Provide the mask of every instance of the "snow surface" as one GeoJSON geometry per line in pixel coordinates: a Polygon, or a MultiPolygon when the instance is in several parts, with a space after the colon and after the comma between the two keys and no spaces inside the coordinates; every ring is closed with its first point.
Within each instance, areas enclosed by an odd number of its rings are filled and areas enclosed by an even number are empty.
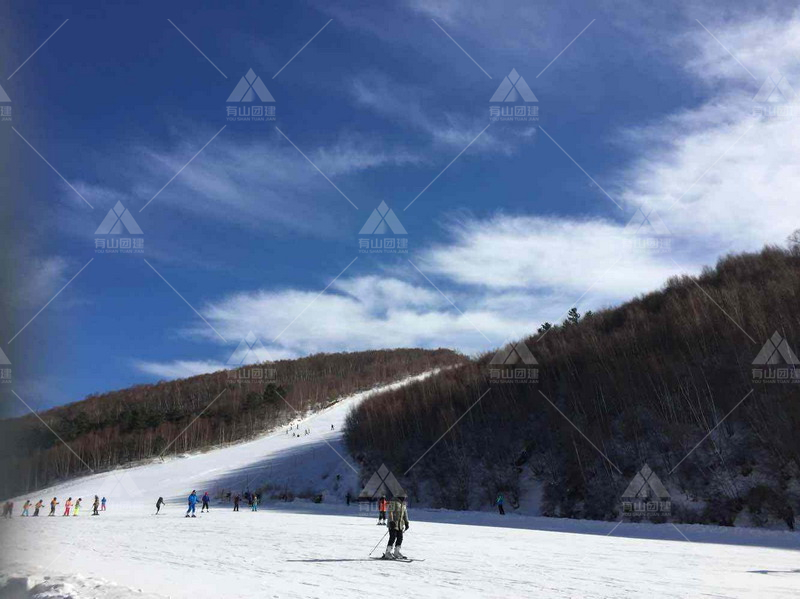
{"type": "Polygon", "coordinates": [[[692,525],[660,525],[566,520],[487,512],[458,512],[410,507],[411,526],[403,546],[405,554],[425,561],[394,563],[368,559],[371,548],[383,549],[385,528],[376,526],[375,515],[343,503],[345,492],[359,493],[360,480],[340,434],[348,410],[377,392],[421,378],[429,373],[341,400],[326,410],[298,421],[300,437],[292,437],[284,428],[255,440],[192,455],[81,478],[30,494],[31,500],[48,499],[84,498],[79,517],[18,517],[25,497],[15,499],[15,517],[0,522],[4,551],[0,560],[0,597],[148,599],[162,597],[298,597],[518,597],[571,598],[676,597],[800,597],[800,535],[788,532],[692,525]],[[265,484],[307,495],[323,493],[324,503],[267,501],[253,514],[244,502],[236,514],[227,502],[214,500],[211,512],[185,520],[185,498],[192,489],[217,495],[221,489],[255,489],[265,484]],[[98,517],[90,516],[93,495],[106,495],[109,509],[98,517]],[[153,515],[159,495],[168,500],[159,517],[153,515]]]}

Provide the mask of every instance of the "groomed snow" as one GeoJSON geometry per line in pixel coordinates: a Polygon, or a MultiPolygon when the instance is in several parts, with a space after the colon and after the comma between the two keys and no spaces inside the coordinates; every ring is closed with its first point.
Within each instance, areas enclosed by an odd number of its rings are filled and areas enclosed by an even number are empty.
{"type": "Polygon", "coordinates": [[[426,561],[393,564],[367,558],[386,530],[375,525],[375,516],[343,503],[345,491],[359,492],[359,478],[344,461],[356,466],[344,448],[340,432],[347,411],[381,388],[344,399],[327,410],[297,422],[301,436],[294,438],[283,429],[249,442],[194,455],[87,477],[28,495],[32,500],[57,498],[62,504],[68,496],[84,498],[79,517],[58,517],[20,518],[22,498],[16,498],[14,518],[0,522],[4,548],[0,569],[6,577],[22,578],[11,584],[35,589],[13,597],[148,599],[155,597],[227,598],[298,597],[524,597],[565,598],[682,597],[797,597],[800,593],[800,541],[797,533],[681,525],[677,526],[560,520],[510,514],[503,518],[490,512],[454,512],[410,507],[411,528],[407,534],[403,552],[426,561]],[[255,488],[266,482],[298,492],[323,492],[324,503],[267,501],[253,514],[244,502],[238,514],[227,503],[213,502],[211,512],[185,520],[185,498],[190,491],[255,488]],[[108,497],[108,510],[99,517],[91,517],[91,500],[96,493],[108,497]],[[156,497],[168,500],[159,517],[153,516],[156,497]]]}

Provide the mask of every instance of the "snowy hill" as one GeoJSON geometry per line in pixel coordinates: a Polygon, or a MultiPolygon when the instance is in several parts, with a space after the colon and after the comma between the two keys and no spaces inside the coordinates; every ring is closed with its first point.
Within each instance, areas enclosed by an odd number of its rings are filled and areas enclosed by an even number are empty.
{"type": "Polygon", "coordinates": [[[800,542],[796,533],[731,529],[702,526],[642,525],[548,519],[510,514],[503,519],[493,513],[455,512],[409,508],[412,524],[403,547],[407,555],[426,560],[405,564],[369,560],[369,551],[381,543],[385,529],[375,525],[375,515],[342,503],[346,491],[359,492],[359,476],[345,461],[357,469],[344,447],[340,429],[349,410],[376,393],[426,376],[430,373],[344,399],[326,410],[294,423],[295,438],[285,428],[251,441],[180,458],[81,478],[29,495],[32,500],[57,498],[83,497],[83,509],[79,517],[46,517],[47,509],[37,518],[19,518],[23,498],[16,499],[13,518],[1,522],[5,551],[0,565],[8,583],[0,597],[97,598],[215,597],[350,597],[387,594],[398,597],[630,597],[656,594],[661,597],[694,597],[708,595],[731,597],[797,597],[800,579],[797,563],[800,542]],[[324,494],[324,503],[266,501],[255,514],[244,504],[237,514],[226,501],[214,500],[210,513],[185,520],[185,498],[192,489],[217,495],[224,489],[254,489],[264,485],[298,494],[324,494]],[[96,494],[108,497],[108,510],[97,517],[90,516],[91,499],[96,494]],[[155,500],[161,495],[168,501],[160,516],[153,516],[155,500]]]}

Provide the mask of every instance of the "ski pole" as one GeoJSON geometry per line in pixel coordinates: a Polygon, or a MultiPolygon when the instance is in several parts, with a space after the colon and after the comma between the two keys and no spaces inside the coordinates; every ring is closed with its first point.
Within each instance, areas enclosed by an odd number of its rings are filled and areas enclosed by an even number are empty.
{"type": "Polygon", "coordinates": [[[378,547],[389,532],[388,529],[387,531],[379,541],[373,549],[368,555],[369,556],[373,555],[372,554],[377,548],[378,547]]]}

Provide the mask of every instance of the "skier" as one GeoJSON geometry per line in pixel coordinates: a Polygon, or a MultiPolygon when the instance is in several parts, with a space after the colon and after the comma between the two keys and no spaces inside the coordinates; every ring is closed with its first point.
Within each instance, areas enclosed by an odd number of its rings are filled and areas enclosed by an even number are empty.
{"type": "Polygon", "coordinates": [[[106,499],[104,496],[101,500],[101,507],[100,511],[105,511],[106,509],[106,499]]]}
{"type": "Polygon", "coordinates": [[[93,516],[98,515],[100,515],[98,511],[100,502],[99,497],[95,494],[92,507],[93,511],[92,514],[93,516]]]}
{"type": "Polygon", "coordinates": [[[54,516],[55,514],[56,507],[59,503],[56,497],[55,497],[51,500],[50,505],[50,511],[49,516],[54,516]]]}
{"type": "Polygon", "coordinates": [[[209,508],[209,504],[210,498],[208,492],[204,492],[204,494],[202,497],[202,504],[201,513],[204,511],[210,511],[209,508]]]}
{"type": "Polygon", "coordinates": [[[377,525],[386,525],[386,519],[387,501],[385,496],[381,496],[378,502],[379,517],[377,525]]]}
{"type": "Polygon", "coordinates": [[[8,501],[4,504],[3,509],[2,516],[5,518],[11,518],[13,514],[13,502],[8,501]]]}
{"type": "Polygon", "coordinates": [[[234,497],[233,501],[234,501],[233,511],[238,512],[239,510],[240,497],[237,493],[234,497]]]}
{"type": "Polygon", "coordinates": [[[406,497],[403,495],[399,495],[392,500],[388,507],[388,512],[389,540],[383,559],[407,559],[400,551],[403,539],[403,534],[409,527],[409,521],[405,501],[406,497]],[[391,552],[394,545],[394,553],[391,552]]]}
{"type": "Polygon", "coordinates": [[[24,504],[23,505],[23,510],[21,516],[25,516],[25,517],[29,516],[29,509],[32,504],[30,500],[26,500],[24,504]]]}
{"type": "Polygon", "coordinates": [[[69,516],[69,512],[72,506],[72,499],[70,496],[67,501],[65,503],[65,511],[62,516],[69,516]]]}
{"type": "Polygon", "coordinates": [[[82,498],[78,498],[78,499],[75,504],[73,516],[78,516],[81,505],[82,498]]]}
{"type": "Polygon", "coordinates": [[[500,492],[496,500],[496,505],[498,506],[499,514],[501,515],[505,515],[504,506],[504,496],[500,492]]]}
{"type": "Polygon", "coordinates": [[[259,498],[257,494],[253,494],[252,497],[252,511],[254,512],[258,511],[258,508],[259,498]]]}
{"type": "Polygon", "coordinates": [[[334,426],[332,423],[331,425],[331,429],[333,432],[334,428],[334,426]]]}
{"type": "Polygon", "coordinates": [[[39,512],[39,511],[43,505],[43,500],[41,499],[35,504],[34,508],[34,512],[33,516],[38,518],[39,512]]]}
{"type": "Polygon", "coordinates": [[[156,510],[156,515],[158,515],[161,507],[164,503],[163,497],[159,497],[157,501],[156,506],[157,512],[156,510]]]}
{"type": "Polygon", "coordinates": [[[197,498],[196,492],[194,489],[188,498],[188,508],[185,517],[190,517],[190,511],[192,518],[196,517],[195,513],[197,498]]]}
{"type": "Polygon", "coordinates": [[[351,495],[350,492],[347,492],[346,497],[346,503],[349,507],[351,499],[351,495]]]}

